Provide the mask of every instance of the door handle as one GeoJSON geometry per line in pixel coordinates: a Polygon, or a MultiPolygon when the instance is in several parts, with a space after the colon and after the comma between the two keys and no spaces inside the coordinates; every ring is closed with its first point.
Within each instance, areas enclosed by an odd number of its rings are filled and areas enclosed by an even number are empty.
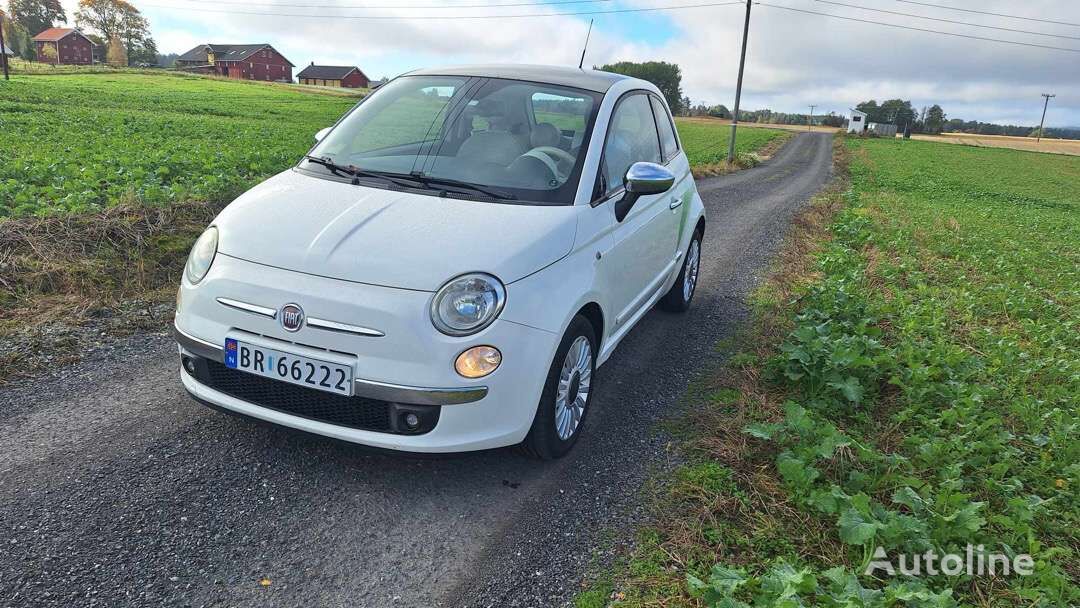
{"type": "Polygon", "coordinates": [[[675,209],[683,204],[682,198],[678,197],[674,197],[671,201],[669,205],[669,209],[675,209]]]}

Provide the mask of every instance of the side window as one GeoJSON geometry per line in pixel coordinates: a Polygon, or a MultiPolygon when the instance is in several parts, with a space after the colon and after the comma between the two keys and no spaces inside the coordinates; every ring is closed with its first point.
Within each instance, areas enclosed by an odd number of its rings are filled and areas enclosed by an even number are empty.
{"type": "Polygon", "coordinates": [[[654,118],[648,95],[643,93],[636,93],[622,99],[614,111],[604,147],[603,160],[605,193],[609,193],[623,186],[624,177],[631,165],[637,162],[661,162],[660,147],[654,118]]]}
{"type": "Polygon", "coordinates": [[[650,97],[656,122],[658,129],[663,157],[665,163],[678,153],[678,145],[672,123],[667,110],[663,103],[655,97],[650,97]]]}

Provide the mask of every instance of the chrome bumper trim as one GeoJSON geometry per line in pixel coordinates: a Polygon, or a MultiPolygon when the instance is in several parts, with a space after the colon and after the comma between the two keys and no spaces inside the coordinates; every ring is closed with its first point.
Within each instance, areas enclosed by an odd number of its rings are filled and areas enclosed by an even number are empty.
{"type": "Polygon", "coordinates": [[[355,334],[367,337],[384,337],[385,333],[374,329],[310,317],[306,321],[307,326],[324,330],[355,334]]]}
{"type": "Polygon", "coordinates": [[[174,337],[181,347],[195,355],[218,362],[224,362],[224,347],[199,339],[184,332],[174,325],[173,330],[174,337]]]}
{"type": "Polygon", "coordinates": [[[417,405],[454,405],[470,403],[483,399],[488,394],[488,387],[484,386],[461,388],[428,388],[397,385],[362,379],[354,379],[354,394],[372,399],[417,405]]]}
{"type": "Polygon", "coordinates": [[[274,319],[276,318],[277,312],[275,309],[239,301],[228,298],[219,297],[215,300],[224,306],[274,319]]]}
{"type": "MultiPolygon", "coordinates": [[[[487,396],[489,390],[487,386],[482,386],[455,388],[433,388],[399,385],[363,379],[354,379],[354,396],[413,405],[454,405],[470,403],[481,400],[487,396]]],[[[174,325],[173,333],[176,340],[187,352],[218,362],[224,362],[224,347],[220,346],[187,334],[174,325]]]]}

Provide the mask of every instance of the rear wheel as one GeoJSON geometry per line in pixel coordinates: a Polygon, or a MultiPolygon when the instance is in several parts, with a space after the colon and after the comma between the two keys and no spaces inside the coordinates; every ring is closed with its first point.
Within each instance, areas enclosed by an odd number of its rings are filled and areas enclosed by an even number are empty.
{"type": "Polygon", "coordinates": [[[584,316],[577,315],[572,321],[557,350],[549,371],[533,423],[528,435],[521,446],[528,455],[547,460],[558,458],[566,454],[575,443],[584,424],[592,398],[592,388],[598,340],[591,324],[584,316]]]}
{"type": "Polygon", "coordinates": [[[693,236],[689,245],[680,274],[669,291],[660,301],[660,308],[670,312],[685,312],[689,307],[697,286],[700,264],[702,234],[699,230],[693,236]]]}

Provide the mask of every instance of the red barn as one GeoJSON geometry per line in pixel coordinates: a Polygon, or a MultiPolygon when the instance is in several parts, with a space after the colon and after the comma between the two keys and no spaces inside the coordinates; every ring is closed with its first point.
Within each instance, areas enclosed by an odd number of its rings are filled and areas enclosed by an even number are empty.
{"type": "Polygon", "coordinates": [[[204,73],[215,74],[230,78],[267,81],[292,81],[292,69],[294,65],[270,45],[264,43],[239,45],[227,44],[204,44],[188,51],[176,59],[175,64],[177,68],[204,73]]]}
{"type": "Polygon", "coordinates": [[[368,88],[371,80],[356,66],[330,66],[316,65],[312,62],[309,66],[305,67],[297,76],[300,84],[350,88],[368,88]]]}
{"type": "Polygon", "coordinates": [[[59,65],[88,65],[93,63],[94,44],[84,35],[75,28],[48,28],[32,38],[35,45],[36,57],[38,61],[59,65]]]}

